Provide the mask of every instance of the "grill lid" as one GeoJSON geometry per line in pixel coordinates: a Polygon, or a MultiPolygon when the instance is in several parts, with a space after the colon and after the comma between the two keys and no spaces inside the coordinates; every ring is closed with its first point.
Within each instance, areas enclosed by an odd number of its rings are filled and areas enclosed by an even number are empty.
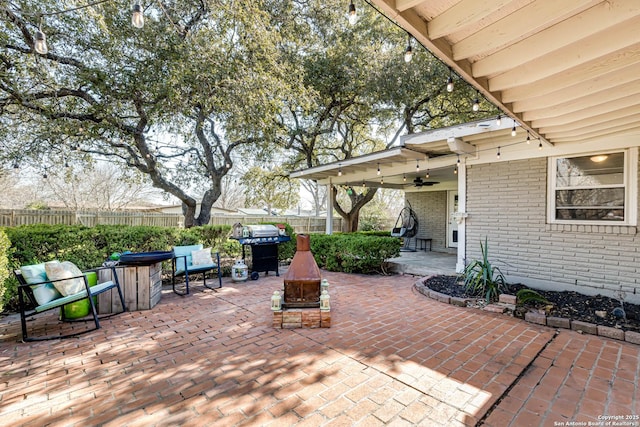
{"type": "Polygon", "coordinates": [[[264,224],[258,225],[246,225],[250,233],[250,237],[277,237],[279,234],[279,230],[276,226],[272,225],[264,224]]]}

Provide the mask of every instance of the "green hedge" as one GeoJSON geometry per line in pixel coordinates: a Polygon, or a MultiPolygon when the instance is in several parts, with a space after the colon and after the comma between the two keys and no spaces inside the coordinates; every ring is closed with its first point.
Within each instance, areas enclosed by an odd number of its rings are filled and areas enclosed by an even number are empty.
{"type": "MultiPolygon", "coordinates": [[[[232,228],[226,225],[195,227],[188,229],[180,229],[167,227],[104,225],[94,227],[55,225],[31,225],[0,229],[0,311],[17,309],[16,279],[10,272],[20,266],[44,262],[56,259],[71,261],[83,270],[101,265],[112,253],[126,251],[139,252],[170,250],[172,246],[200,243],[221,253],[223,272],[229,270],[235,259],[241,257],[241,247],[237,241],[228,239],[232,228]]],[[[401,243],[400,239],[387,237],[388,233],[375,233],[311,234],[311,249],[320,268],[349,273],[386,273],[386,260],[398,256],[401,243]]],[[[296,236],[290,224],[285,224],[287,234],[292,237],[290,242],[279,245],[279,260],[286,260],[293,258],[296,246],[296,236]]]]}
{"type": "Polygon", "coordinates": [[[56,259],[71,261],[83,270],[101,265],[112,253],[125,251],[140,252],[170,250],[172,246],[201,243],[221,253],[221,257],[229,264],[234,263],[228,259],[238,258],[242,250],[237,241],[227,240],[232,227],[225,225],[196,227],[188,229],[181,229],[166,227],[107,225],[101,225],[94,227],[38,224],[34,225],[0,229],[0,280],[4,270],[9,277],[0,281],[0,311],[17,308],[16,292],[17,280],[9,272],[23,265],[35,264],[56,259]],[[4,249],[2,242],[4,232],[11,246],[4,249]],[[7,267],[2,269],[2,256],[8,257],[7,267]]]}
{"type": "Polygon", "coordinates": [[[366,274],[377,273],[387,273],[387,260],[400,255],[401,240],[397,238],[385,237],[360,233],[339,233],[330,235],[320,234],[311,234],[311,249],[319,267],[331,271],[337,271],[349,273],[362,273],[366,274]]]}

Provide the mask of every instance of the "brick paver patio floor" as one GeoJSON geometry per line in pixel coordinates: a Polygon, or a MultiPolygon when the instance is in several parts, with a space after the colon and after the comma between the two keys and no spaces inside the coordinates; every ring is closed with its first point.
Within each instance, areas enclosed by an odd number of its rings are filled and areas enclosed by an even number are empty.
{"type": "Polygon", "coordinates": [[[0,425],[110,426],[247,425],[352,426],[401,425],[447,426],[484,424],[493,426],[564,425],[574,422],[598,421],[598,415],[634,416],[640,413],[639,368],[640,346],[598,337],[541,327],[505,316],[443,304],[427,298],[413,290],[414,276],[369,276],[323,273],[331,284],[332,328],[325,329],[274,330],[269,305],[270,295],[281,286],[281,277],[261,277],[258,281],[236,284],[226,281],[223,288],[214,292],[196,286],[192,295],[183,298],[165,290],[161,303],[149,311],[130,312],[102,321],[102,329],[72,339],[35,343],[18,343],[19,320],[15,315],[0,320],[0,425]]]}

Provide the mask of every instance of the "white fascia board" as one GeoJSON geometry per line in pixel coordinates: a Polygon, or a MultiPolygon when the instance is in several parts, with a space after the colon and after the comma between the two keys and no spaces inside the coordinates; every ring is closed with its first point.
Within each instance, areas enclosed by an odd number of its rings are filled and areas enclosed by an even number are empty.
{"type": "Polygon", "coordinates": [[[431,130],[415,134],[405,135],[400,138],[401,145],[405,146],[426,144],[441,141],[446,141],[451,138],[463,138],[467,136],[509,129],[513,128],[513,120],[507,116],[501,115],[501,124],[497,125],[496,117],[492,119],[466,123],[464,124],[431,130]]]}
{"type": "Polygon", "coordinates": [[[351,165],[356,165],[380,161],[382,161],[395,156],[399,156],[414,160],[417,159],[425,159],[425,154],[401,147],[394,148],[348,159],[330,163],[303,170],[294,171],[290,173],[290,178],[304,178],[315,173],[322,172],[337,171],[340,167],[344,168],[351,165]]]}

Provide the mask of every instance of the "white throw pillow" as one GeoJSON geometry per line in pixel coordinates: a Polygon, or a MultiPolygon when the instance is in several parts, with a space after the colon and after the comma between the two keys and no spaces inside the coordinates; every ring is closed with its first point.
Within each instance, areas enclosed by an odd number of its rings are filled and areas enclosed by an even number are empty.
{"type": "Polygon", "coordinates": [[[208,265],[213,263],[211,252],[211,248],[206,248],[196,251],[192,251],[191,256],[192,254],[192,265],[196,266],[197,265],[208,265]]]}
{"type": "Polygon", "coordinates": [[[85,289],[83,277],[72,279],[69,278],[83,275],[82,271],[72,263],[67,261],[61,262],[53,261],[45,263],[45,269],[48,277],[52,282],[58,291],[64,296],[72,295],[80,292],[85,289]],[[55,281],[60,279],[68,279],[70,280],[55,281]]]}

